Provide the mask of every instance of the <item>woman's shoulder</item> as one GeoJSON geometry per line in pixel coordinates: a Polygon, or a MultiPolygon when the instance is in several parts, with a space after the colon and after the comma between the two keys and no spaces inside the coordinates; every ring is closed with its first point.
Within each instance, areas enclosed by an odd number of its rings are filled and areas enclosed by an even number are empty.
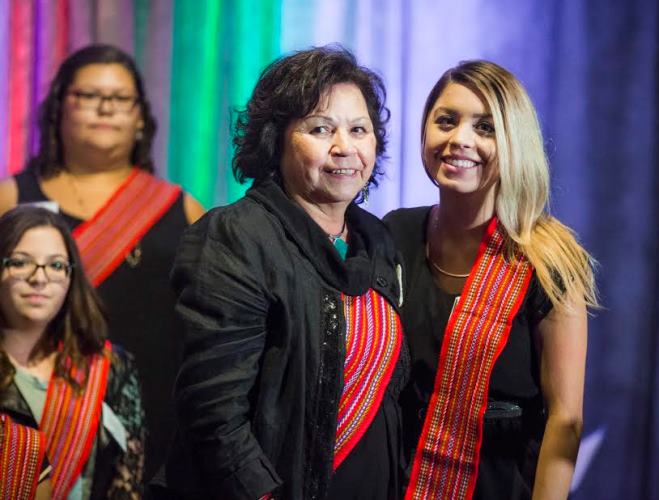
{"type": "Polygon", "coordinates": [[[546,317],[553,307],[551,300],[539,281],[537,274],[534,271],[528,287],[523,308],[526,312],[530,325],[535,326],[546,317]]]}
{"type": "Polygon", "coordinates": [[[214,208],[208,211],[195,223],[190,227],[189,233],[206,236],[211,239],[243,238],[256,237],[269,227],[274,227],[273,218],[263,206],[246,197],[224,206],[214,208]]]}
{"type": "Polygon", "coordinates": [[[110,358],[110,377],[119,379],[124,378],[137,371],[134,355],[128,351],[122,346],[119,344],[111,343],[111,350],[112,354],[110,358]]]}
{"type": "Polygon", "coordinates": [[[404,208],[400,208],[390,212],[382,219],[391,233],[399,249],[403,250],[411,245],[416,246],[425,241],[425,226],[428,215],[432,207],[430,206],[420,206],[422,207],[404,208]]]}
{"type": "Polygon", "coordinates": [[[108,375],[105,400],[114,410],[119,401],[125,399],[126,395],[133,397],[139,398],[139,375],[133,354],[128,351],[119,344],[111,343],[111,349],[110,366],[108,375]]]}
{"type": "Polygon", "coordinates": [[[386,214],[383,219],[384,223],[388,226],[391,231],[408,231],[413,228],[416,229],[424,224],[428,214],[432,207],[430,206],[419,206],[421,207],[403,208],[396,209],[386,214]]]}
{"type": "Polygon", "coordinates": [[[14,207],[15,207],[18,201],[18,189],[16,179],[13,177],[8,177],[0,180],[0,215],[14,207]]]}
{"type": "Polygon", "coordinates": [[[205,213],[205,209],[197,199],[193,197],[190,193],[184,192],[183,195],[183,207],[186,219],[189,224],[192,224],[198,220],[205,213]]]}
{"type": "Polygon", "coordinates": [[[232,256],[232,266],[242,261],[244,265],[250,258],[259,253],[253,249],[273,244],[280,238],[276,233],[275,223],[270,220],[271,216],[267,211],[249,199],[244,198],[232,204],[211,209],[193,224],[186,228],[179,243],[172,276],[178,276],[183,270],[185,275],[190,272],[196,273],[200,264],[218,266],[229,265],[227,257],[232,256]]]}

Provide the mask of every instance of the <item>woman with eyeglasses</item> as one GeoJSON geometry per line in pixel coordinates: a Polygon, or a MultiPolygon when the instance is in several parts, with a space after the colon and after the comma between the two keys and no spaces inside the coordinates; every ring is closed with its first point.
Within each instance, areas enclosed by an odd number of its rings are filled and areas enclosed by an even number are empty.
{"type": "Polygon", "coordinates": [[[179,326],[173,312],[175,299],[167,281],[180,235],[188,225],[203,213],[202,207],[178,187],[154,176],[151,148],[156,128],[140,75],[132,58],[118,49],[107,45],[92,45],[77,51],[62,63],[52,82],[40,114],[40,148],[23,173],[0,182],[0,214],[20,202],[52,202],[72,230],[79,247],[86,273],[107,306],[109,319],[109,338],[123,345],[135,355],[143,385],[149,435],[147,450],[146,476],[151,477],[165,453],[174,425],[171,394],[182,351],[179,326]]]}
{"type": "Polygon", "coordinates": [[[0,460],[0,498],[32,498],[37,495],[59,499],[121,498],[141,499],[144,458],[144,419],[136,370],[131,355],[118,346],[106,341],[106,321],[96,293],[84,274],[76,245],[64,221],[57,215],[43,208],[17,207],[0,217],[0,460]]]}

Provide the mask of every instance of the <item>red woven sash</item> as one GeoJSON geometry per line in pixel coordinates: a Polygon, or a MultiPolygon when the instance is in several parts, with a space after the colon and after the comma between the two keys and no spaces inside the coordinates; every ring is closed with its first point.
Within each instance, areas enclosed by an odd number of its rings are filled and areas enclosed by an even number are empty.
{"type": "MultiPolygon", "coordinates": [[[[110,363],[109,354],[111,347],[108,341],[103,355],[96,355],[92,358],[83,392],[79,394],[60,377],[52,376],[47,391],[46,400],[40,426],[47,438],[47,454],[53,468],[51,478],[53,499],[65,499],[79,476],[89,456],[101,417],[102,404],[105,394],[110,363]]],[[[76,380],[83,381],[83,371],[73,367],[72,372],[76,380]]]]}
{"type": "Polygon", "coordinates": [[[0,444],[0,498],[5,499],[28,500],[34,498],[45,452],[45,438],[41,432],[30,427],[14,423],[8,415],[2,414],[0,418],[0,426],[2,433],[2,438],[0,444]]]}
{"type": "Polygon", "coordinates": [[[381,296],[370,289],[365,295],[356,297],[342,295],[347,329],[346,340],[346,357],[344,365],[344,386],[339,406],[333,466],[335,471],[354,448],[370,425],[380,406],[386,388],[389,382],[398,358],[402,341],[402,329],[398,315],[393,307],[381,296]]]}
{"type": "Polygon", "coordinates": [[[475,265],[446,327],[433,391],[414,461],[412,474],[405,499],[449,499],[454,500],[471,499],[476,483],[482,434],[483,416],[486,408],[490,375],[495,362],[507,342],[512,322],[525,296],[532,273],[532,266],[520,255],[511,260],[505,258],[503,250],[504,239],[495,219],[489,225],[475,265]]]}
{"type": "Polygon", "coordinates": [[[181,190],[179,186],[173,185],[138,168],[134,168],[129,176],[108,201],[92,218],[78,226],[73,233],[80,251],[85,272],[94,286],[100,285],[120,264],[137,243],[171,206],[177,198],[181,190]]]}

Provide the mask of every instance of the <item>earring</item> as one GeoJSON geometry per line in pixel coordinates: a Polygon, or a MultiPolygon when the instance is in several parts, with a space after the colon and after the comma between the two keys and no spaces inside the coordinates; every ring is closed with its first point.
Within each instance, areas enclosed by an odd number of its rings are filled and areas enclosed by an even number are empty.
{"type": "Polygon", "coordinates": [[[362,197],[361,203],[364,207],[368,206],[369,196],[369,184],[367,183],[361,190],[361,199],[362,197]]]}
{"type": "Polygon", "coordinates": [[[135,134],[135,140],[138,142],[142,140],[143,138],[143,131],[142,129],[138,129],[135,134]]]}

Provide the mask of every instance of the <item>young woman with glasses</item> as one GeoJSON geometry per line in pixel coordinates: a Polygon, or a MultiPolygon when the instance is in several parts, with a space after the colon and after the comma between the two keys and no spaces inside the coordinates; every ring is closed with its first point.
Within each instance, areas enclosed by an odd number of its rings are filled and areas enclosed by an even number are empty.
{"type": "Polygon", "coordinates": [[[130,355],[121,348],[106,341],[106,321],[96,294],[82,270],[75,242],[60,217],[42,208],[18,207],[0,217],[0,438],[0,498],[30,498],[51,488],[52,498],[141,498],[144,455],[144,420],[136,371],[130,355]]]}

